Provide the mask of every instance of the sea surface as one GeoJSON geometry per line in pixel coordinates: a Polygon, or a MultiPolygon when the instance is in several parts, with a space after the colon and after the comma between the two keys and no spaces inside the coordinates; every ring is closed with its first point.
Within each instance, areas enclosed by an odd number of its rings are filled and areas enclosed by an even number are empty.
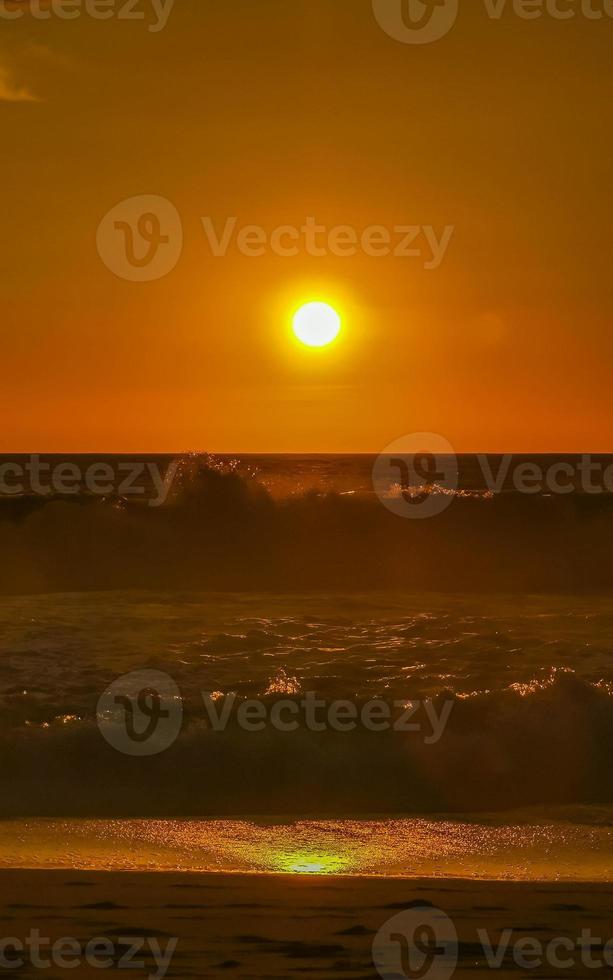
{"type": "MultiPolygon", "coordinates": [[[[165,475],[173,465],[185,466],[186,461],[206,460],[213,467],[233,472],[248,480],[257,482],[276,498],[302,495],[306,493],[374,494],[373,471],[379,456],[375,454],[256,454],[250,453],[216,454],[204,453],[184,454],[41,454],[36,457],[41,467],[40,484],[49,484],[55,468],[68,464],[76,466],[83,477],[92,465],[110,466],[117,477],[117,486],[125,478],[128,466],[142,467],[142,480],[147,488],[151,486],[150,467],[155,466],[165,475]]],[[[607,491],[601,476],[613,463],[613,454],[545,453],[463,453],[452,456],[437,455],[443,470],[452,460],[457,469],[459,490],[480,492],[487,489],[491,482],[500,480],[498,490],[507,493],[518,492],[515,484],[517,472],[529,465],[544,474],[554,466],[560,466],[567,471],[560,476],[561,481],[573,485],[576,492],[583,493],[580,471],[581,462],[587,459],[593,468],[590,479],[600,492],[607,491]]],[[[0,473],[5,464],[16,465],[23,469],[21,480],[27,493],[30,488],[26,466],[32,463],[32,456],[24,454],[0,454],[0,473]]],[[[18,480],[10,471],[5,478],[8,489],[18,480]]],[[[389,488],[401,475],[391,467],[389,488]]],[[[82,492],[87,492],[86,481],[82,480],[82,492]]],[[[380,471],[376,481],[381,485],[383,480],[380,471]]],[[[607,492],[613,491],[613,475],[607,492]]],[[[0,487],[0,494],[7,494],[4,488],[0,487]]]]}
{"type": "Polygon", "coordinates": [[[52,722],[70,707],[75,715],[87,717],[94,699],[118,673],[148,667],[166,671],[176,679],[186,700],[198,699],[201,691],[238,692],[241,696],[258,697],[278,682],[283,693],[283,676],[294,693],[314,691],[326,696],[424,698],[447,692],[466,700],[508,695],[520,702],[561,685],[608,697],[613,691],[613,598],[580,596],[524,596],[408,594],[403,592],[267,594],[177,592],[143,592],[128,590],[4,597],[0,604],[0,694],[4,705],[0,724],[52,722]]]}
{"type": "Polygon", "coordinates": [[[352,818],[368,815],[492,812],[527,806],[610,805],[613,801],[613,599],[591,597],[452,595],[391,593],[270,595],[117,591],[5,597],[0,604],[0,755],[7,790],[0,801],[1,816],[207,817],[279,814],[352,818]],[[175,683],[182,715],[178,730],[159,754],[138,759],[109,743],[100,730],[99,700],[110,684],[116,693],[130,694],[129,676],[145,669],[175,683]],[[373,702],[388,706],[394,722],[411,706],[410,728],[364,724],[361,709],[373,702]],[[264,707],[265,721],[257,731],[238,722],[237,707],[254,698],[264,707]],[[275,703],[295,703],[298,721],[288,732],[269,721],[275,703]],[[347,731],[329,722],[329,706],[347,701],[359,720],[347,731]],[[311,726],[300,706],[307,695],[321,699],[323,726],[311,726]],[[229,705],[229,720],[220,731],[206,710],[203,694],[212,696],[217,714],[229,705]]]}

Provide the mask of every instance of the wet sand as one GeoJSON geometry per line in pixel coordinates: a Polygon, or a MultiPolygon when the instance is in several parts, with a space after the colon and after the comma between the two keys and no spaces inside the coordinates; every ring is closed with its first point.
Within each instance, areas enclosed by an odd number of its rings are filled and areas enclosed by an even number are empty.
{"type": "MultiPolygon", "coordinates": [[[[545,943],[556,936],[579,937],[586,927],[607,941],[613,933],[613,884],[511,883],[444,879],[368,878],[298,875],[248,875],[169,873],[130,873],[0,870],[0,914],[3,937],[25,937],[34,928],[53,940],[69,936],[84,944],[94,937],[106,937],[125,946],[126,937],[149,937],[158,941],[163,950],[171,936],[179,940],[166,976],[173,978],[207,977],[266,978],[309,977],[377,978],[371,952],[373,937],[388,918],[407,908],[435,906],[451,917],[459,935],[459,961],[456,975],[491,974],[477,941],[477,929],[486,929],[496,942],[502,930],[512,928],[514,938],[527,935],[545,943]]],[[[584,968],[580,962],[572,969],[554,969],[550,964],[529,972],[537,976],[593,976],[604,971],[584,968]]],[[[27,964],[21,969],[2,968],[4,977],[40,976],[41,972],[27,964]]],[[[104,976],[105,971],[84,965],[67,972],[74,977],[104,976]]],[[[130,972],[135,977],[156,976],[155,962],[149,954],[144,967],[130,972]]],[[[508,958],[503,965],[504,973],[524,973],[508,958]]],[[[47,977],[66,975],[66,969],[45,970],[47,977]]]]}

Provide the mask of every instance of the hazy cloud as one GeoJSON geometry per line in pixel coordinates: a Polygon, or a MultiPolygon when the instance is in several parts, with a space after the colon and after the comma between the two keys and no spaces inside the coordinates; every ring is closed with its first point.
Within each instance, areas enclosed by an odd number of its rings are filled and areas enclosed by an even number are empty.
{"type": "Polygon", "coordinates": [[[37,102],[41,100],[25,87],[16,83],[11,77],[10,72],[5,67],[0,64],[0,102],[37,102]]]}

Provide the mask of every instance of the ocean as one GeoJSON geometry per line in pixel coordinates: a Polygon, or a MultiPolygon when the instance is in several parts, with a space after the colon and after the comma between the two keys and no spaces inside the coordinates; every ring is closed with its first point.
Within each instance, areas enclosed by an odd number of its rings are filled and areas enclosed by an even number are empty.
{"type": "Polygon", "coordinates": [[[262,595],[120,591],[5,597],[0,607],[0,757],[9,791],[0,799],[0,816],[174,817],[267,815],[340,816],[490,812],[528,806],[606,806],[613,803],[610,757],[613,738],[613,599],[576,597],[412,594],[395,593],[262,595]],[[135,759],[130,743],[112,741],[113,723],[125,732],[123,708],[115,719],[99,701],[111,684],[114,695],[131,698],[130,678],[145,671],[145,686],[160,690],[166,708],[180,706],[180,717],[159,754],[135,759]],[[240,706],[255,703],[255,722],[240,716],[240,706]],[[281,702],[286,706],[278,719],[271,712],[281,702]]]}
{"type": "MultiPolygon", "coordinates": [[[[512,486],[490,489],[481,459],[460,459],[457,490],[443,495],[441,512],[416,520],[404,485],[372,488],[373,457],[190,457],[70,457],[69,464],[86,477],[91,466],[106,465],[104,479],[125,478],[125,466],[139,464],[152,477],[144,493],[27,491],[0,496],[0,756],[6,789],[0,800],[0,866],[312,873],[547,878],[613,880],[613,772],[613,640],[612,499],[605,487],[609,457],[600,459],[601,493],[578,486],[565,493],[517,489],[513,461],[489,458],[490,474],[504,468],[512,486]],[[163,474],[174,472],[163,502],[150,506],[158,472],[163,474]]],[[[565,467],[584,479],[584,458],[534,457],[517,465],[565,467]]],[[[39,457],[36,480],[51,479],[67,458],[39,457]]],[[[33,458],[11,458],[24,471],[33,458]]],[[[432,486],[416,503],[431,499],[432,486]]]]}
{"type": "MultiPolygon", "coordinates": [[[[275,497],[298,496],[309,492],[370,494],[374,493],[373,470],[380,456],[376,454],[258,454],[250,453],[218,454],[190,452],[186,454],[38,454],[42,484],[51,484],[51,475],[61,465],[77,465],[82,492],[87,492],[85,475],[89,467],[97,465],[110,467],[114,474],[115,489],[121,484],[120,467],[131,467],[141,473],[136,482],[142,482],[148,492],[151,486],[150,467],[154,466],[164,474],[177,462],[182,469],[201,461],[218,470],[237,473],[246,479],[255,480],[275,497]]],[[[500,482],[499,490],[506,493],[515,492],[514,477],[524,467],[531,466],[545,474],[553,467],[560,467],[566,483],[579,493],[590,491],[613,493],[613,454],[591,453],[507,453],[469,453],[437,457],[443,464],[453,462],[458,472],[458,490],[484,491],[491,482],[500,482]],[[606,485],[602,476],[610,470],[606,485]],[[591,484],[588,478],[587,467],[591,467],[591,484]],[[582,464],[585,474],[582,481],[582,464]]],[[[21,482],[26,493],[31,489],[26,468],[32,466],[33,456],[26,454],[0,454],[0,498],[21,482]],[[15,467],[19,470],[8,469],[3,477],[3,467],[15,467]]],[[[399,476],[397,472],[390,480],[390,487],[399,476]]]]}

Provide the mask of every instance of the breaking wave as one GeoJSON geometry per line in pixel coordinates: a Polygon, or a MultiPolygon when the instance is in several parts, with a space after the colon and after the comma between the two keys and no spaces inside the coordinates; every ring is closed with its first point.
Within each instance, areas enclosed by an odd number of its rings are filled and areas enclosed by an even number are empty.
{"type": "Polygon", "coordinates": [[[206,457],[183,460],[173,489],[163,506],[150,507],[133,499],[78,497],[0,499],[0,594],[128,588],[172,588],[296,590],[415,588],[454,591],[569,591],[604,590],[613,585],[613,501],[608,497],[540,497],[459,493],[444,512],[428,520],[407,520],[390,513],[373,494],[310,492],[279,498],[272,495],[254,476],[206,457]]]}
{"type": "MultiPolygon", "coordinates": [[[[588,683],[563,671],[545,682],[518,690],[514,684],[501,691],[458,697],[447,692],[432,700],[432,709],[442,715],[445,701],[453,705],[440,740],[428,743],[424,724],[421,731],[372,731],[359,727],[352,731],[312,731],[302,726],[290,733],[267,726],[261,732],[245,731],[233,717],[223,731],[215,731],[195,700],[187,703],[183,728],[176,742],[158,756],[137,759],[119,753],[103,739],[92,716],[63,714],[48,722],[3,724],[0,734],[0,760],[6,789],[0,802],[0,816],[227,816],[265,814],[358,816],[366,814],[483,812],[538,805],[605,805],[613,803],[613,700],[606,686],[588,683]]],[[[299,700],[292,684],[283,692],[266,693],[262,701],[270,706],[279,698],[299,700]]]]}

